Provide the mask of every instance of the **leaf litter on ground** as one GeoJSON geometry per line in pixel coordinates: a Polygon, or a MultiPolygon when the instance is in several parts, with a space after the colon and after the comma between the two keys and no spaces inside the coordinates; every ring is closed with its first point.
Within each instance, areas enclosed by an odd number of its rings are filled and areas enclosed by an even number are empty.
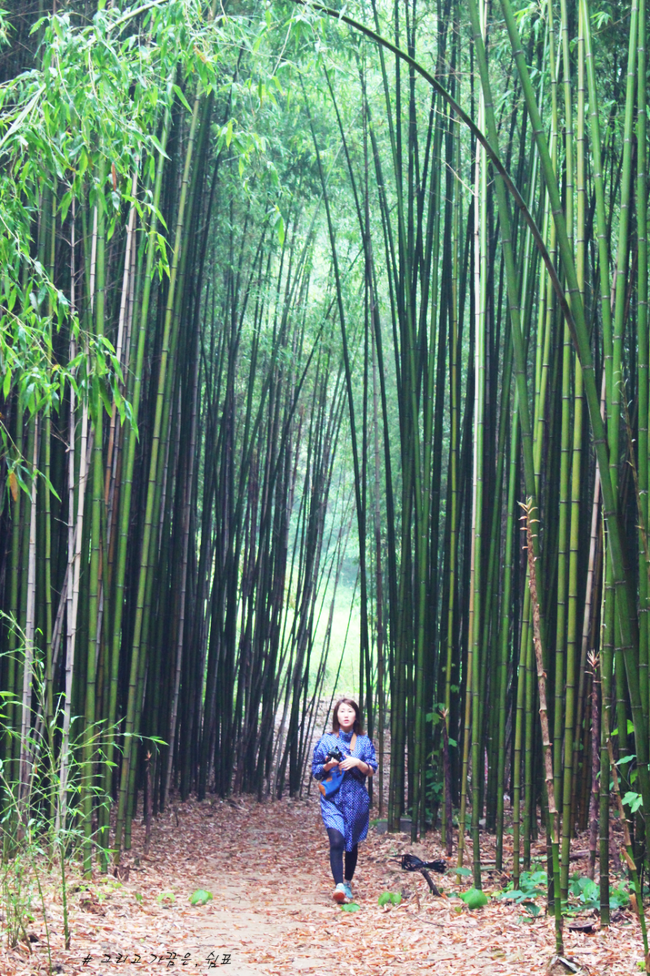
{"type": "MultiPolygon", "coordinates": [[[[350,976],[406,976],[422,970],[440,976],[517,976],[546,972],[554,953],[554,922],[542,911],[537,918],[526,915],[521,906],[495,898],[504,882],[502,873],[479,899],[470,878],[452,870],[438,878],[443,897],[432,897],[419,873],[406,873],[388,859],[409,852],[426,859],[441,856],[440,835],[431,832],[417,845],[406,835],[378,834],[373,828],[362,846],[352,892],[359,909],[343,911],[333,902],[327,843],[316,798],[259,803],[246,797],[174,804],[155,821],[149,855],[144,856],[144,827],[134,822],[132,849],[122,857],[124,882],[96,870],[90,884],[69,868],[70,950],[63,949],[63,907],[55,878],[42,874],[53,971],[71,976],[110,976],[125,969],[134,976],[158,976],[187,964],[195,975],[208,974],[210,952],[220,968],[228,958],[232,975],[310,973],[321,976],[337,971],[343,958],[350,976]],[[477,906],[472,911],[457,898],[463,895],[477,906]],[[380,897],[388,891],[401,897],[388,900],[380,897]],[[191,902],[200,893],[214,897],[191,902]],[[101,915],[88,908],[101,905],[101,915]]],[[[565,930],[565,953],[587,976],[628,976],[635,971],[643,953],[639,927],[631,912],[622,912],[618,924],[590,932],[565,930]]],[[[33,905],[29,944],[0,948],[1,976],[41,976],[49,971],[43,915],[33,905]]],[[[482,835],[482,852],[486,863],[494,858],[494,837],[482,835]]],[[[541,843],[533,851],[541,861],[546,854],[541,843]]],[[[506,844],[505,865],[511,852],[506,844]]]]}

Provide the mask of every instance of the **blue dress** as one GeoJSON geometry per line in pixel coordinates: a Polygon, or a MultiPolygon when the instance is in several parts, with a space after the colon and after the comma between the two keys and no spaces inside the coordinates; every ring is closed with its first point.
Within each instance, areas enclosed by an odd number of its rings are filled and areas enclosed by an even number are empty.
{"type": "MultiPolygon", "coordinates": [[[[366,776],[357,768],[346,771],[338,790],[329,801],[321,795],[320,802],[322,819],[326,828],[334,828],[342,834],[345,840],[345,850],[351,852],[358,842],[366,839],[369,823],[369,814],[370,800],[365,784],[366,776]]],[[[325,733],[315,747],[312,765],[312,775],[319,780],[328,774],[324,771],[325,759],[329,751],[337,746],[344,755],[354,755],[376,771],[377,763],[374,746],[367,735],[357,735],[355,750],[351,751],[352,732],[347,733],[340,729],[339,733],[325,733]]]]}

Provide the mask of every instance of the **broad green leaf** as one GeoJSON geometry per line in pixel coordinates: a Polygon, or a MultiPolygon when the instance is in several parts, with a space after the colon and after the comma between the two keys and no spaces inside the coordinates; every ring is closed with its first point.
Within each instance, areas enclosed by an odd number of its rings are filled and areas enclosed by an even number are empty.
{"type": "Polygon", "coordinates": [[[190,896],[189,900],[192,905],[205,905],[209,901],[213,899],[212,893],[203,889],[198,889],[190,896]]]}
{"type": "Polygon", "coordinates": [[[488,904],[488,898],[483,891],[475,888],[472,888],[460,896],[470,910],[474,910],[483,907],[488,904]]]}
{"type": "Polygon", "coordinates": [[[401,893],[397,892],[384,891],[378,898],[378,905],[382,907],[387,904],[399,905],[402,901],[402,897],[401,893]]]}
{"type": "Polygon", "coordinates": [[[538,917],[542,910],[541,907],[533,902],[523,902],[522,906],[528,913],[534,917],[538,917]]]}
{"type": "Polygon", "coordinates": [[[632,813],[635,813],[642,807],[643,803],[641,794],[629,790],[624,796],[622,800],[623,804],[628,805],[632,813]]]}

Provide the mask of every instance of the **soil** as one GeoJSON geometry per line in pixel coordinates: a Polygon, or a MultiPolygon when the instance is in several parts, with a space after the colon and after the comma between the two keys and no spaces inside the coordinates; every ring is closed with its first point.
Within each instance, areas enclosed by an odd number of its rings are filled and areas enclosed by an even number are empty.
{"type": "MultiPolygon", "coordinates": [[[[394,857],[408,850],[430,860],[443,855],[438,834],[429,832],[421,844],[412,844],[407,834],[383,834],[373,827],[361,849],[353,889],[359,910],[347,913],[333,902],[326,837],[313,791],[308,799],[258,803],[251,799],[191,801],[174,805],[155,821],[149,854],[144,856],[144,830],[134,823],[133,847],[123,859],[118,877],[96,874],[91,884],[68,876],[71,946],[63,948],[63,911],[55,881],[42,869],[41,880],[46,906],[45,920],[33,891],[29,943],[25,940],[12,949],[0,948],[0,976],[34,976],[48,973],[47,926],[53,972],[76,976],[158,976],[172,972],[206,976],[218,970],[234,976],[286,976],[300,972],[321,976],[413,976],[417,973],[510,976],[569,971],[563,964],[553,965],[554,923],[541,911],[537,919],[498,898],[508,876],[485,871],[483,887],[491,899],[486,907],[470,912],[456,896],[471,885],[468,878],[448,874],[433,876],[444,897],[432,897],[421,875],[403,872],[394,857]],[[402,896],[401,904],[380,907],[377,899],[386,890],[402,896]],[[212,894],[206,905],[192,905],[188,899],[200,888],[212,894]]],[[[639,923],[630,911],[623,911],[609,929],[601,929],[595,916],[583,916],[594,923],[593,933],[565,931],[565,952],[583,974],[638,975],[643,954],[639,923]]],[[[485,859],[493,858],[493,838],[484,835],[485,859]]],[[[544,857],[541,844],[535,855],[544,857]]]]}

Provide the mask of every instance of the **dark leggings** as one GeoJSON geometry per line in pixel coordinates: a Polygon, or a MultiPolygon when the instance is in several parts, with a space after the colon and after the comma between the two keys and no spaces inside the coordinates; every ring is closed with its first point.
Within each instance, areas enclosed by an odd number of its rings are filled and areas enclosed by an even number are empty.
{"type": "MultiPolygon", "coordinates": [[[[345,848],[345,840],[342,834],[337,830],[333,828],[327,828],[327,831],[330,843],[330,864],[333,877],[335,884],[343,883],[344,878],[343,865],[343,855],[345,848]]],[[[358,852],[358,845],[356,845],[351,852],[345,851],[345,881],[351,881],[354,875],[357,862],[358,852]]]]}

